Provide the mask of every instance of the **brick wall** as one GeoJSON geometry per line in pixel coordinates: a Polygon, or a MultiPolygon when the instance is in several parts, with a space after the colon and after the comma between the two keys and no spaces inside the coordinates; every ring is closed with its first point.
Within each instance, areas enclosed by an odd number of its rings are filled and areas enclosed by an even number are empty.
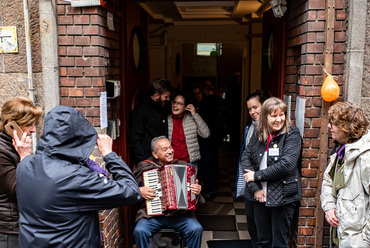
{"type": "MultiPolygon", "coordinates": [[[[114,31],[108,29],[107,24],[107,11],[101,7],[92,7],[74,8],[67,2],[58,0],[57,11],[58,20],[59,42],[60,84],[61,104],[74,107],[81,111],[84,116],[99,130],[100,124],[100,108],[99,93],[105,90],[105,80],[110,79],[114,79],[119,80],[121,76],[120,67],[120,47],[119,38],[120,32],[119,17],[115,15],[114,18],[115,22],[114,31]]],[[[99,215],[104,247],[122,247],[124,238],[119,216],[119,209],[100,211],[99,215]]],[[[108,100],[108,118],[116,117],[120,107],[118,100],[108,100]]],[[[96,149],[93,154],[99,164],[104,163],[99,152],[96,149]]]]}
{"type": "MultiPolygon", "coordinates": [[[[294,109],[294,100],[296,96],[305,98],[306,102],[302,158],[302,193],[303,197],[299,213],[298,228],[297,247],[312,247],[315,243],[316,208],[317,200],[318,173],[319,163],[319,140],[321,120],[321,110],[322,100],[320,92],[324,78],[322,68],[319,63],[324,64],[325,39],[325,19],[326,17],[325,6],[326,1],[318,0],[298,0],[294,1],[290,1],[288,20],[288,35],[286,67],[286,86],[285,90],[286,94],[292,95],[292,109],[294,109]]],[[[336,0],[335,13],[335,39],[332,74],[338,77],[337,83],[343,91],[343,68],[345,49],[346,51],[345,42],[346,28],[345,19],[346,13],[343,4],[343,0],[336,0]]],[[[328,237],[324,236],[324,247],[328,245],[328,237]]],[[[328,234],[328,229],[326,228],[323,233],[328,234]]]]}

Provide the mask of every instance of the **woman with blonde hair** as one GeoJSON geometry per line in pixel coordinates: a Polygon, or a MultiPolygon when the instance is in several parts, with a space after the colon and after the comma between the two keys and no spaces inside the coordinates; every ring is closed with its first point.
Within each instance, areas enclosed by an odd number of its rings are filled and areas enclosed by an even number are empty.
{"type": "Polygon", "coordinates": [[[258,125],[257,130],[253,135],[246,149],[243,153],[241,164],[245,172],[244,177],[247,183],[246,188],[246,197],[249,199],[254,199],[254,217],[257,231],[258,241],[257,247],[288,247],[288,238],[290,226],[295,211],[301,199],[300,164],[301,159],[301,145],[302,139],[297,128],[291,124],[287,116],[287,105],[280,99],[274,97],[268,99],[263,103],[258,125]]]}
{"type": "Polygon", "coordinates": [[[368,127],[369,123],[363,111],[356,104],[348,102],[338,102],[329,108],[329,121],[328,126],[335,144],[332,154],[330,157],[330,162],[324,174],[322,185],[321,200],[322,207],[325,212],[325,217],[327,221],[331,226],[331,233],[332,241],[341,248],[370,247],[370,208],[369,204],[370,192],[370,135],[368,131],[368,127]]]}
{"type": "Polygon", "coordinates": [[[18,248],[18,237],[19,227],[18,223],[19,215],[16,196],[16,169],[19,162],[26,156],[31,154],[31,140],[29,136],[35,132],[35,126],[40,122],[42,113],[41,108],[34,105],[31,100],[24,98],[19,97],[8,100],[4,103],[1,111],[0,120],[0,248],[18,248]],[[5,125],[11,121],[15,121],[23,132],[23,137],[18,137],[16,131],[9,133],[5,129],[5,125]],[[14,140],[12,137],[14,134],[14,140]]]}

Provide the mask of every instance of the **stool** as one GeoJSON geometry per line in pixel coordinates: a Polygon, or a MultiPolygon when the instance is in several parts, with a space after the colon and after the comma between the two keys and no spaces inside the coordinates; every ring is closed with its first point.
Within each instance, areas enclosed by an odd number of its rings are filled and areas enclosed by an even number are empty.
{"type": "Polygon", "coordinates": [[[159,232],[164,233],[170,233],[177,234],[180,238],[180,248],[184,248],[184,243],[185,239],[181,233],[182,232],[177,231],[174,229],[166,228],[162,228],[164,229],[160,229],[159,232]]]}

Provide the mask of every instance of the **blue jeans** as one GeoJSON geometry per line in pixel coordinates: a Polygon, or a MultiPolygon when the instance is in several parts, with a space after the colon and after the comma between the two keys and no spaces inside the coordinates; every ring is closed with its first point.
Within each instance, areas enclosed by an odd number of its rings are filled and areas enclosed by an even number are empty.
{"type": "Polygon", "coordinates": [[[186,240],[188,248],[200,248],[201,246],[202,235],[203,229],[199,222],[194,219],[190,217],[184,216],[159,216],[148,219],[143,218],[138,221],[134,230],[134,236],[137,248],[149,248],[149,237],[151,236],[163,228],[171,228],[181,232],[184,236],[186,240]]]}

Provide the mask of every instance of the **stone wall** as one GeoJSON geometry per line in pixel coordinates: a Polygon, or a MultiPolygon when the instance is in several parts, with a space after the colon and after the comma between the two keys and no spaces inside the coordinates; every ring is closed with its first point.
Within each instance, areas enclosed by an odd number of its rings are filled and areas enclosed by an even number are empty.
{"type": "MultiPolygon", "coordinates": [[[[299,214],[297,239],[296,242],[297,247],[313,247],[315,243],[315,232],[317,211],[316,207],[318,194],[317,190],[318,184],[319,152],[322,98],[321,97],[321,86],[324,80],[323,71],[320,63],[324,65],[325,37],[325,22],[326,18],[325,5],[326,1],[318,0],[297,0],[295,1],[290,1],[290,11],[288,17],[288,31],[285,93],[292,96],[292,110],[295,110],[294,102],[297,96],[302,97],[306,99],[306,104],[304,126],[302,157],[302,198],[299,214]]],[[[343,71],[344,57],[346,49],[345,39],[346,35],[346,13],[343,4],[343,0],[337,0],[335,8],[335,40],[332,72],[334,76],[338,77],[337,82],[341,89],[341,95],[343,88],[343,71]]],[[[328,245],[328,238],[325,236],[323,243],[324,247],[328,245]]],[[[323,232],[328,233],[327,228],[323,232]]]]}
{"type": "Polygon", "coordinates": [[[361,99],[361,106],[364,110],[368,120],[370,121],[370,10],[369,1],[368,3],[367,9],[367,13],[365,40],[364,62],[363,80],[362,82],[361,99]]]}
{"type": "MultiPolygon", "coordinates": [[[[0,109],[6,100],[19,96],[25,97],[29,97],[29,88],[27,66],[27,60],[24,16],[23,5],[23,1],[4,0],[0,2],[0,26],[4,27],[9,26],[16,26],[17,30],[18,53],[4,53],[0,54],[0,109]]],[[[42,86],[41,61],[40,32],[38,8],[38,0],[30,0],[28,3],[31,46],[32,64],[34,91],[34,96],[36,105],[43,107],[43,90],[42,86]]]]}

